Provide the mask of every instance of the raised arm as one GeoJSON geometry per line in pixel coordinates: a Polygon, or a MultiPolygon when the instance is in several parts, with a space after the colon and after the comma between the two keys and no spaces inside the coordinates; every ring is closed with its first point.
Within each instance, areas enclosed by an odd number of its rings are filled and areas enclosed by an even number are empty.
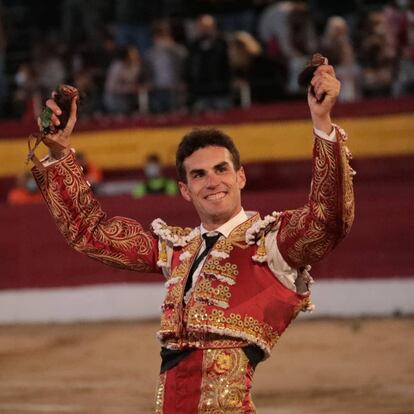
{"type": "Polygon", "coordinates": [[[277,239],[279,249],[286,262],[291,266],[297,268],[317,262],[333,249],[342,238],[349,232],[354,216],[354,202],[352,180],[353,171],[349,165],[350,154],[345,144],[346,137],[345,132],[331,123],[330,112],[339,93],[340,85],[331,66],[323,65],[318,68],[312,81],[314,87],[315,95],[308,93],[308,100],[314,127],[314,142],[311,192],[308,202],[303,208],[283,212],[277,239]]]}
{"type": "MultiPolygon", "coordinates": [[[[35,166],[32,171],[45,200],[59,230],[70,245],[78,251],[82,252],[95,259],[114,266],[142,272],[154,272],[159,270],[156,265],[157,257],[157,239],[149,232],[144,231],[140,223],[128,218],[116,217],[108,219],[94,196],[70,147],[70,137],[76,121],[76,101],[73,99],[70,117],[65,128],[47,136],[44,142],[49,146],[50,152],[49,158],[43,162],[43,166],[35,166]]],[[[57,116],[61,112],[52,99],[46,105],[53,110],[52,121],[56,126],[59,122],[57,116]]]]}

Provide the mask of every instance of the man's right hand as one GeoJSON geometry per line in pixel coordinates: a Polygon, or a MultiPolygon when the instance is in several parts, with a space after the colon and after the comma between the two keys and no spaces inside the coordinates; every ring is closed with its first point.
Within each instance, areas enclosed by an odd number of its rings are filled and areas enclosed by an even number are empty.
{"type": "MultiPolygon", "coordinates": [[[[57,160],[67,155],[70,150],[70,138],[77,119],[77,103],[78,97],[72,98],[70,114],[66,127],[63,129],[56,128],[60,125],[59,116],[62,112],[53,98],[46,101],[46,107],[52,111],[51,122],[52,126],[54,126],[54,132],[46,135],[43,140],[44,144],[49,147],[51,157],[57,160]]],[[[39,128],[41,128],[41,122],[39,116],[38,121],[39,128]]]]}

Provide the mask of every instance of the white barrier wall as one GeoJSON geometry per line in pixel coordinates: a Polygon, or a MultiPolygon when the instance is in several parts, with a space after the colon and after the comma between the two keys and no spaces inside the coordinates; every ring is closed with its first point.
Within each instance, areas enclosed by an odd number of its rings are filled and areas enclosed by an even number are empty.
{"type": "MultiPolygon", "coordinates": [[[[0,292],[0,324],[19,323],[37,323],[112,320],[121,319],[138,319],[159,318],[160,308],[164,294],[164,287],[162,283],[115,284],[70,288],[12,290],[0,292]]],[[[343,317],[364,315],[381,316],[396,314],[414,314],[414,278],[399,279],[325,280],[317,282],[312,288],[312,300],[317,308],[306,317],[343,317]]]]}

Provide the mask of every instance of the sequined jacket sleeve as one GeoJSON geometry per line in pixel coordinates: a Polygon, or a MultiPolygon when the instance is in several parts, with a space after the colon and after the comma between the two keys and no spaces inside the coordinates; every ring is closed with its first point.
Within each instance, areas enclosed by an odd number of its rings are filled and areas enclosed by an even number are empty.
{"type": "Polygon", "coordinates": [[[308,202],[304,207],[294,210],[286,211],[282,214],[279,231],[277,235],[277,243],[282,256],[290,266],[297,268],[317,262],[333,249],[337,244],[349,231],[354,218],[354,202],[352,177],[355,173],[349,165],[350,153],[345,145],[346,135],[342,129],[335,125],[337,142],[332,142],[315,136],[314,140],[312,178],[311,188],[308,202]]]}
{"type": "Polygon", "coordinates": [[[149,232],[144,231],[140,223],[131,219],[120,217],[107,218],[93,194],[72,152],[61,160],[41,170],[34,167],[32,171],[50,211],[60,231],[69,244],[76,250],[82,252],[95,259],[113,266],[143,272],[155,272],[159,270],[156,265],[157,257],[157,239],[149,232]]]}

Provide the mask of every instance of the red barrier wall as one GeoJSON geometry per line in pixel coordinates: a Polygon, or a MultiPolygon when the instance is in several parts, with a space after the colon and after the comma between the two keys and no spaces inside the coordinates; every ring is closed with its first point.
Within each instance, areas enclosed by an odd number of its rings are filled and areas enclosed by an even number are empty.
{"type": "MultiPolygon", "coordinates": [[[[313,274],[315,278],[363,278],[414,277],[414,226],[412,218],[412,207],[414,200],[414,156],[407,156],[355,160],[352,165],[358,172],[355,185],[357,204],[355,224],[348,238],[328,257],[314,268],[313,274]]],[[[0,289],[73,286],[119,282],[162,280],[161,276],[145,275],[114,269],[98,263],[71,250],[58,233],[46,207],[42,205],[12,207],[0,203],[0,289]]],[[[245,209],[255,209],[264,214],[279,210],[300,206],[306,201],[308,181],[310,177],[310,161],[258,163],[247,166],[248,186],[244,196],[245,209]]],[[[178,198],[174,199],[156,196],[137,201],[126,197],[102,198],[103,206],[109,215],[122,215],[139,218],[146,227],[155,217],[161,217],[171,224],[184,225],[197,225],[198,221],[191,205],[178,198]]],[[[141,126],[170,125],[181,123],[221,123],[261,121],[267,119],[287,119],[308,117],[308,108],[303,102],[289,105],[283,104],[256,108],[250,111],[235,110],[229,114],[214,114],[200,118],[184,117],[173,119],[162,118],[149,120],[142,119],[135,122],[141,126]]],[[[369,106],[365,102],[348,105],[337,105],[336,116],[407,112],[414,110],[414,98],[397,100],[377,100],[369,106]]],[[[22,136],[33,129],[33,125],[21,125],[21,130],[16,129],[16,122],[1,124],[0,137],[22,136]]],[[[80,123],[79,129],[121,127],[110,122],[99,125],[92,123],[80,123]]],[[[11,184],[12,180],[0,182],[0,191],[4,194],[11,184]]],[[[108,173],[107,178],[125,178],[128,172],[122,171],[121,177],[114,171],[108,173]]],[[[135,172],[129,171],[132,179],[135,172]]]]}
{"type": "MultiPolygon", "coordinates": [[[[412,215],[412,206],[414,199],[414,188],[412,181],[402,182],[398,181],[379,182],[374,186],[372,182],[360,183],[356,181],[357,212],[355,222],[350,235],[321,263],[314,266],[313,274],[316,279],[325,278],[381,278],[414,276],[414,230],[412,215]]],[[[0,289],[73,286],[120,282],[162,280],[161,276],[146,275],[115,269],[97,262],[71,250],[58,233],[45,205],[11,207],[6,205],[0,205],[0,256],[1,266],[0,289]]],[[[168,223],[180,225],[197,225],[198,221],[191,205],[180,198],[170,198],[163,196],[154,196],[141,200],[133,200],[126,196],[101,199],[103,206],[109,215],[123,215],[140,219],[144,226],[148,226],[154,217],[163,217],[168,223]]],[[[307,197],[307,189],[298,188],[293,190],[245,192],[243,205],[247,209],[255,209],[265,214],[275,210],[294,208],[303,204],[307,197]]]]}

